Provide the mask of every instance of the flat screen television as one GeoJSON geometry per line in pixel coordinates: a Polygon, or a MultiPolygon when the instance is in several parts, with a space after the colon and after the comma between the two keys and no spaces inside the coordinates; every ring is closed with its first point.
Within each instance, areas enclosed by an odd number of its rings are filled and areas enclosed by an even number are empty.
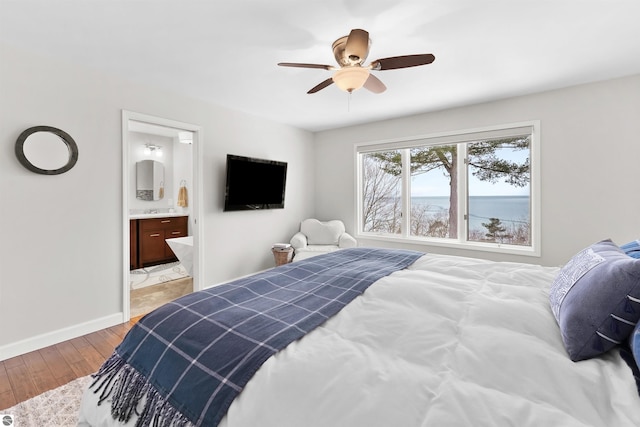
{"type": "Polygon", "coordinates": [[[224,211],[252,210],[265,209],[275,209],[284,208],[287,166],[286,162],[246,157],[228,154],[226,162],[226,181],[224,207],[224,211]]]}

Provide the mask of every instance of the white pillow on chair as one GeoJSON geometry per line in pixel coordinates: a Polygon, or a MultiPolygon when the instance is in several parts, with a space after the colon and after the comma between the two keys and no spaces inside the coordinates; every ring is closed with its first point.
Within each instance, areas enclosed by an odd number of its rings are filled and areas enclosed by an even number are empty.
{"type": "Polygon", "coordinates": [[[307,236],[308,244],[313,245],[338,245],[340,236],[345,232],[345,227],[342,221],[338,220],[333,220],[324,222],[316,219],[307,219],[301,222],[300,232],[307,236]]]}

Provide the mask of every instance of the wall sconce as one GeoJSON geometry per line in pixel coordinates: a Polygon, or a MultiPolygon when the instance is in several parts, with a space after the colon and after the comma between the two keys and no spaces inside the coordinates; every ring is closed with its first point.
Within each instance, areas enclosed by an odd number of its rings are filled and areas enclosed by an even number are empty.
{"type": "Polygon", "coordinates": [[[145,144],[144,153],[146,155],[156,154],[154,155],[157,157],[162,157],[163,153],[162,152],[162,147],[152,144],[145,144]]]}

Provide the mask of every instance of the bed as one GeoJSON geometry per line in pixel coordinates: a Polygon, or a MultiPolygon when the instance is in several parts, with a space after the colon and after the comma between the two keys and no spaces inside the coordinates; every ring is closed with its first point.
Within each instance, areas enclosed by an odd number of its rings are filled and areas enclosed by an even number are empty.
{"type": "MultiPolygon", "coordinates": [[[[138,355],[166,354],[187,339],[174,330],[171,344],[159,351],[155,338],[160,323],[174,329],[185,329],[176,322],[155,320],[165,309],[175,313],[187,311],[196,298],[263,283],[282,283],[282,277],[294,278],[292,286],[297,288],[320,277],[333,278],[333,271],[359,271],[373,281],[361,288],[335,312],[279,349],[272,349],[245,375],[246,381],[213,413],[215,420],[192,414],[193,408],[183,410],[179,399],[210,402],[214,399],[197,388],[176,399],[172,383],[155,382],[154,376],[179,376],[182,383],[211,384],[203,375],[184,382],[186,369],[166,366],[141,373],[117,356],[106,362],[82,400],[79,426],[163,425],[217,425],[221,427],[420,426],[640,426],[640,399],[633,373],[633,345],[625,350],[627,340],[603,348],[595,357],[568,351],[570,328],[564,318],[556,320],[555,303],[570,307],[588,306],[582,293],[573,299],[568,280],[577,283],[604,275],[603,268],[617,263],[630,276],[625,293],[640,292],[640,270],[633,270],[640,260],[632,258],[612,242],[606,240],[586,249],[606,261],[585,265],[582,251],[563,268],[372,248],[347,249],[274,268],[260,274],[182,297],[142,319],[138,338],[133,328],[114,354],[132,347],[138,355]],[[404,259],[389,269],[379,256],[404,259]],[[312,272],[313,279],[305,278],[300,269],[312,272]],[[380,265],[385,271],[372,274],[380,265]],[[576,265],[581,274],[571,274],[576,265]]],[[[199,343],[188,344],[209,349],[211,341],[218,341],[213,332],[199,343]]],[[[617,333],[634,337],[634,323],[617,333]]],[[[246,356],[233,355],[231,360],[247,360],[246,356]]],[[[588,340],[587,348],[603,347],[588,340]]],[[[200,363],[197,358],[188,358],[193,366],[200,363]]],[[[359,275],[355,282],[367,282],[359,275]]]]}

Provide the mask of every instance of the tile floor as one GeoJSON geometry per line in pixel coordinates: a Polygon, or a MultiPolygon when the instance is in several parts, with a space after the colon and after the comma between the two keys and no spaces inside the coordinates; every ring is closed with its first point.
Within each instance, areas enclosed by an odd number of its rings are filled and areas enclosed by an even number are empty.
{"type": "Polygon", "coordinates": [[[130,316],[133,318],[145,314],[166,303],[179,297],[187,294],[193,292],[193,280],[190,276],[185,278],[171,281],[155,285],[133,290],[130,293],[130,316]]]}

